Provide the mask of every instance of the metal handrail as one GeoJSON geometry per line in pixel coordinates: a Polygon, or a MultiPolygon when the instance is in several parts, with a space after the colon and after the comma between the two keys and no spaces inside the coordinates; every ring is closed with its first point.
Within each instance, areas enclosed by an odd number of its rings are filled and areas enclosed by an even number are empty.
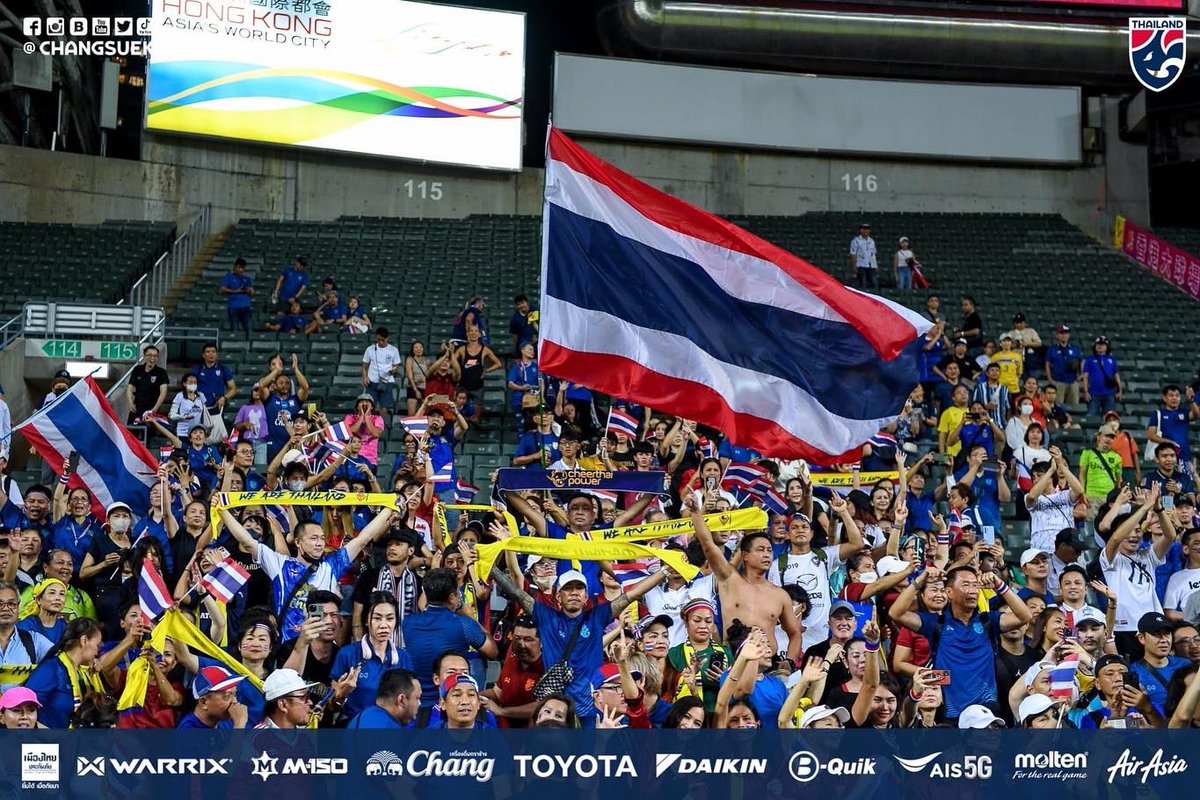
{"type": "Polygon", "coordinates": [[[212,212],[211,204],[206,204],[187,225],[182,234],[175,239],[168,251],[159,257],[149,271],[140,277],[130,289],[126,301],[129,305],[161,306],[167,294],[204,246],[211,234],[212,212]]]}

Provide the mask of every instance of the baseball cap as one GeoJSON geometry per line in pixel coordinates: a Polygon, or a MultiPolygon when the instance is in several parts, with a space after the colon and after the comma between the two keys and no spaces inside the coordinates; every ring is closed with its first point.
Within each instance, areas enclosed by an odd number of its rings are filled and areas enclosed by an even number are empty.
{"type": "Polygon", "coordinates": [[[543,557],[538,555],[532,555],[528,557],[526,562],[525,571],[529,571],[538,563],[543,560],[543,557]]]}
{"type": "Polygon", "coordinates": [[[1139,619],[1137,629],[1138,633],[1158,633],[1164,631],[1170,631],[1174,629],[1173,625],[1163,614],[1156,612],[1147,612],[1139,619]]]}
{"type": "Polygon", "coordinates": [[[876,563],[876,572],[881,577],[902,572],[907,568],[908,564],[902,559],[892,556],[883,556],[876,563]]]}
{"type": "Polygon", "coordinates": [[[1075,627],[1085,624],[1105,625],[1105,616],[1097,608],[1090,606],[1085,606],[1081,609],[1073,612],[1072,616],[1075,627]]]}
{"type": "Polygon", "coordinates": [[[856,615],[854,606],[850,603],[844,600],[836,600],[831,606],[829,612],[829,617],[839,611],[847,611],[852,615],[856,615]]]}
{"type": "Polygon", "coordinates": [[[958,720],[958,728],[963,729],[987,729],[998,722],[1002,728],[1004,725],[1003,720],[997,717],[984,705],[973,704],[964,709],[958,720]]]}
{"type": "Polygon", "coordinates": [[[1072,546],[1077,552],[1081,552],[1083,548],[1081,544],[1070,529],[1064,529],[1057,534],[1055,538],[1055,546],[1062,544],[1067,544],[1072,546]]]}
{"type": "Polygon", "coordinates": [[[235,687],[246,678],[242,675],[235,675],[223,667],[213,665],[200,668],[193,683],[193,694],[195,698],[199,699],[210,693],[224,691],[235,687]]]}
{"type": "Polygon", "coordinates": [[[587,585],[587,580],[583,573],[577,570],[569,570],[559,575],[555,585],[557,590],[562,590],[570,583],[577,582],[583,584],[586,589],[587,585]]]}
{"type": "Polygon", "coordinates": [[[1070,333],[1071,329],[1067,324],[1061,324],[1056,327],[1056,332],[1062,333],[1065,332],[1070,333]]]}
{"type": "Polygon", "coordinates": [[[1034,548],[1030,547],[1023,551],[1019,560],[1019,566],[1023,567],[1028,563],[1040,557],[1044,556],[1049,557],[1049,554],[1045,551],[1038,548],[1034,548]]]}
{"type": "Polygon", "coordinates": [[[106,517],[112,514],[116,510],[124,510],[132,516],[133,513],[131,507],[127,504],[121,501],[115,501],[107,505],[105,515],[106,517]]]}
{"type": "Polygon", "coordinates": [[[1116,421],[1120,421],[1121,418],[1118,412],[1110,410],[1104,414],[1103,419],[1106,422],[1115,420],[1116,421]]]}
{"type": "Polygon", "coordinates": [[[964,345],[968,344],[967,340],[961,337],[954,340],[954,344],[960,344],[960,343],[964,345]]]}
{"type": "Polygon", "coordinates": [[[307,690],[320,684],[306,682],[297,671],[287,668],[282,668],[274,671],[266,678],[263,684],[263,693],[267,702],[292,694],[307,690]]]}
{"type": "Polygon", "coordinates": [[[1117,426],[1110,422],[1107,422],[1098,427],[1098,433],[1102,435],[1116,436],[1118,432],[1117,426]]]}
{"type": "Polygon", "coordinates": [[[1099,336],[1094,339],[1094,344],[1098,344],[1102,343],[1107,344],[1110,342],[1106,336],[1099,336]]]}
{"type": "Polygon", "coordinates": [[[478,693],[479,687],[475,679],[468,674],[462,673],[451,673],[443,682],[439,690],[440,697],[444,699],[452,689],[461,684],[468,684],[474,687],[478,693]]]}
{"type": "Polygon", "coordinates": [[[818,705],[809,708],[803,713],[799,727],[802,729],[810,727],[818,721],[832,716],[836,717],[843,726],[849,721],[850,715],[846,708],[840,706],[832,707],[825,705],[818,705]]]}
{"type": "Polygon", "coordinates": [[[1102,655],[1099,659],[1096,660],[1093,672],[1094,675],[1099,675],[1100,671],[1106,667],[1113,664],[1118,664],[1124,667],[1128,670],[1128,662],[1123,656],[1111,653],[1102,655]]]}
{"type": "Polygon", "coordinates": [[[862,228],[871,228],[870,224],[866,222],[861,222],[859,227],[862,228]]]}
{"type": "Polygon", "coordinates": [[[640,621],[637,627],[638,635],[644,635],[652,625],[658,624],[664,626],[668,632],[672,629],[674,622],[672,618],[665,614],[661,614],[653,617],[648,617],[640,621]]]}
{"type": "Polygon", "coordinates": [[[1021,701],[1018,710],[1018,721],[1022,723],[1033,717],[1039,716],[1054,706],[1054,702],[1050,697],[1040,694],[1035,694],[1027,697],[1021,701]]]}
{"type": "Polygon", "coordinates": [[[17,686],[6,690],[0,698],[0,710],[12,709],[27,703],[32,703],[40,708],[42,705],[38,699],[35,692],[23,686],[17,686]]]}
{"type": "Polygon", "coordinates": [[[1022,675],[1022,681],[1027,689],[1031,689],[1033,684],[1042,672],[1051,668],[1053,664],[1045,662],[1037,662],[1030,666],[1022,675]]]}
{"type": "Polygon", "coordinates": [[[908,242],[909,240],[910,239],[906,236],[901,236],[898,241],[901,243],[908,242]]]}
{"type": "Polygon", "coordinates": [[[1011,320],[1015,323],[1018,322],[1025,322],[1026,318],[1024,314],[1020,312],[1016,312],[1011,320]]]}
{"type": "MultiPolygon", "coordinates": [[[[617,664],[610,662],[606,662],[594,671],[592,675],[591,682],[593,690],[597,689],[601,686],[608,683],[619,682],[620,678],[619,668],[617,664]]],[[[630,670],[632,676],[635,681],[641,679],[641,672],[634,670],[630,670]]]]}
{"type": "Polygon", "coordinates": [[[60,369],[54,373],[54,379],[65,379],[70,380],[71,376],[69,372],[65,369],[60,369]]]}

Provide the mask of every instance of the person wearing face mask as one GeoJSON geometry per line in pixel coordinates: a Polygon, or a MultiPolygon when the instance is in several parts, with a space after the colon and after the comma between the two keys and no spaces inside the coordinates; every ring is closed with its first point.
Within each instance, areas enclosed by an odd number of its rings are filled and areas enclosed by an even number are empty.
{"type": "Polygon", "coordinates": [[[121,566],[122,557],[132,548],[132,541],[129,534],[133,521],[132,509],[126,504],[117,500],[106,508],[106,521],[101,534],[94,538],[81,566],[79,575],[82,580],[90,583],[92,596],[98,608],[110,606],[109,597],[118,591],[122,583],[121,566]]]}
{"type": "Polygon", "coordinates": [[[1025,445],[1025,433],[1030,426],[1036,422],[1033,416],[1035,407],[1031,399],[1022,398],[1016,409],[1017,413],[1009,419],[1005,427],[1005,437],[1007,446],[1014,452],[1025,445]]]}
{"type": "Polygon", "coordinates": [[[198,391],[198,378],[194,375],[190,374],[184,378],[183,391],[177,394],[172,403],[168,416],[169,420],[175,424],[175,434],[181,439],[187,439],[190,431],[197,426],[201,425],[207,402],[203,394],[198,391]]]}
{"type": "Polygon", "coordinates": [[[56,372],[52,379],[51,390],[44,398],[41,407],[44,408],[66,392],[70,388],[71,380],[71,375],[67,370],[63,369],[56,372]]]}

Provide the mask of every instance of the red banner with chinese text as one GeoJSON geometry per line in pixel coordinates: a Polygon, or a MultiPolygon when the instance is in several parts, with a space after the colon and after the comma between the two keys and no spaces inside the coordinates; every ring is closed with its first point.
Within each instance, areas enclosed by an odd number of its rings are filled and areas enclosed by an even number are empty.
{"type": "Polygon", "coordinates": [[[1117,217],[1117,230],[1121,232],[1120,247],[1127,256],[1137,263],[1196,299],[1200,301],[1200,258],[1186,252],[1122,217],[1117,217]]]}

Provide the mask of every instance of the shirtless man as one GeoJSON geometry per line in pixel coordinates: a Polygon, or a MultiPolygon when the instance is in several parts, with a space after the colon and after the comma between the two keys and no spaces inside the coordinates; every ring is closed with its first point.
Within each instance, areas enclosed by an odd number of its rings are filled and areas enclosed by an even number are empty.
{"type": "Polygon", "coordinates": [[[770,537],[763,531],[748,532],[739,545],[745,575],[740,574],[725,556],[723,548],[715,542],[712,533],[704,522],[702,510],[693,495],[684,498],[684,503],[690,513],[697,536],[717,583],[722,606],[722,619],[726,636],[733,622],[739,620],[748,627],[772,632],[779,623],[788,637],[787,657],[795,663],[801,651],[802,636],[798,621],[793,613],[790,596],[781,588],[769,582],[766,577],[773,562],[773,550],[770,537]]]}

